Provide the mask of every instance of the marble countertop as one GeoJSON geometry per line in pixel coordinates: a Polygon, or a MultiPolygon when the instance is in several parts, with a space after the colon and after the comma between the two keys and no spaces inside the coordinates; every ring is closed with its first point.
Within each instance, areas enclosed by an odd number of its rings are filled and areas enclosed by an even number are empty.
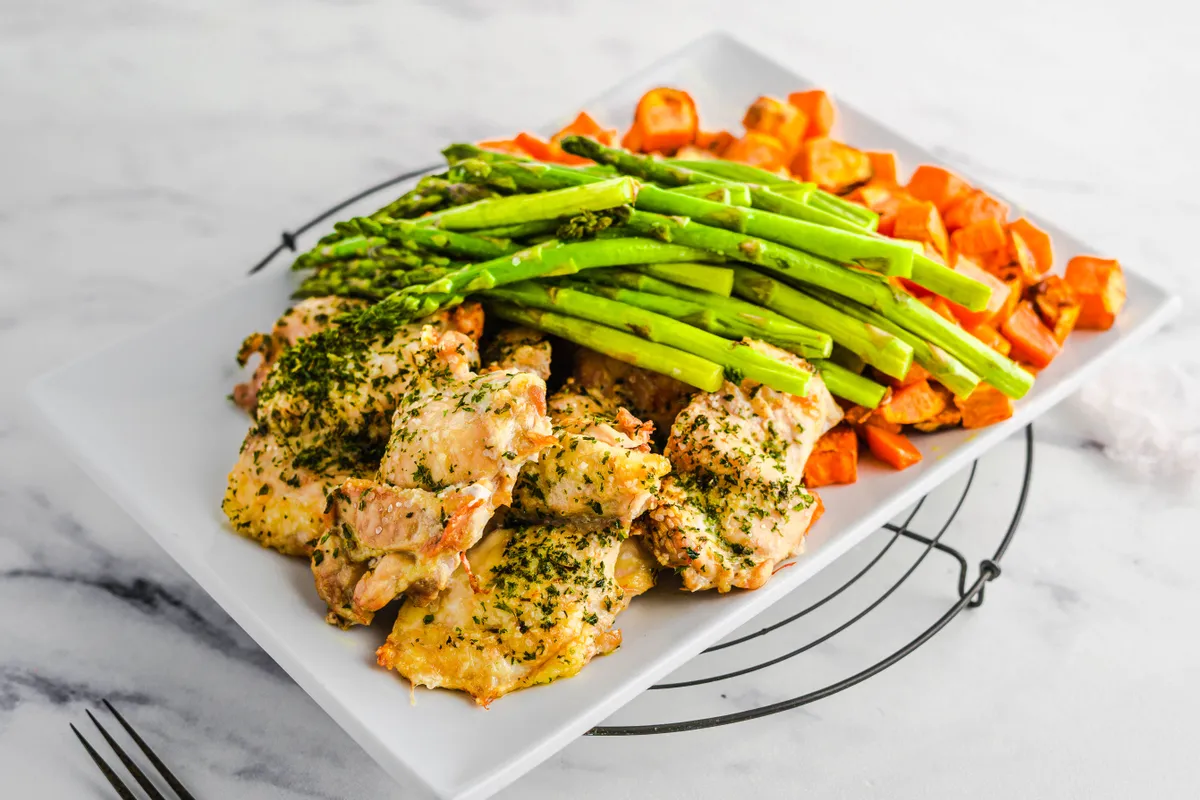
{"type": "MultiPolygon", "coordinates": [[[[504,134],[561,114],[625,73],[715,28],[730,31],[847,99],[1183,296],[1186,312],[1137,353],[1138,366],[1175,364],[1196,377],[1200,279],[1192,255],[1200,169],[1190,131],[1200,70],[1191,28],[1166,0],[1129,5],[1019,0],[969,13],[962,3],[629,3],[349,2],[54,0],[6,6],[0,14],[0,177],[0,506],[0,682],[0,776],[17,795],[52,798],[109,796],[67,729],[106,696],[119,704],[204,798],[408,797],[162,551],[48,440],[25,403],[22,389],[35,374],[133,331],[240,277],[291,225],[381,177],[427,162],[444,141],[504,134]]],[[[923,649],[875,679],[805,709],[734,727],[647,739],[581,739],[503,792],[502,797],[795,796],[842,798],[1193,796],[1200,781],[1200,638],[1200,500],[1186,477],[1149,482],[1103,456],[1108,431],[1085,425],[1075,400],[1037,424],[1037,476],[1022,528],[984,607],[956,621],[923,649]]],[[[872,640],[913,619],[930,620],[949,600],[950,567],[940,562],[852,639],[720,690],[725,711],[760,705],[852,671],[872,640]]],[[[1000,518],[985,507],[961,525],[964,542],[983,548],[996,537],[1000,518]]],[[[989,459],[995,488],[1010,489],[1022,448],[1014,440],[989,459]]],[[[652,717],[660,700],[649,696],[626,715],[652,717]]]]}

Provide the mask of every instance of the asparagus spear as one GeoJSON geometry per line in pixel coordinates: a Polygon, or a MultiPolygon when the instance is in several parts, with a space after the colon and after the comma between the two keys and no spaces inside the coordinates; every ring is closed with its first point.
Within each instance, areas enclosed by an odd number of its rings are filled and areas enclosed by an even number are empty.
{"type": "Polygon", "coordinates": [[[626,177],[619,177],[593,183],[529,195],[518,195],[494,198],[448,209],[422,218],[421,224],[432,225],[445,230],[469,230],[558,218],[586,210],[593,211],[607,209],[632,203],[637,196],[638,182],[626,177]]]}
{"type": "Polygon", "coordinates": [[[866,367],[866,362],[861,359],[858,355],[850,351],[841,345],[834,343],[830,357],[830,360],[855,374],[861,374],[866,367]]]}
{"type": "MultiPolygon", "coordinates": [[[[623,227],[627,232],[710,251],[735,260],[753,264],[791,278],[827,288],[865,304],[872,304],[880,290],[869,277],[807,253],[745,234],[700,224],[687,219],[634,210],[623,227]]],[[[609,235],[620,235],[621,231],[615,231],[609,235]]]]}
{"type": "MultiPolygon", "coordinates": [[[[736,335],[758,338],[781,347],[806,358],[825,358],[831,354],[832,340],[828,334],[803,326],[772,311],[737,298],[717,296],[674,284],[643,274],[622,269],[604,269],[587,272],[581,279],[596,284],[661,296],[664,303],[681,303],[683,307],[693,309],[699,308],[717,316],[719,322],[742,332],[736,335]]],[[[669,316],[677,316],[672,311],[661,311],[669,316]]],[[[721,333],[709,326],[710,332],[721,333]]]]}
{"type": "Polygon", "coordinates": [[[913,350],[914,361],[921,366],[956,395],[966,397],[976,388],[980,379],[957,359],[935,345],[931,345],[875,311],[856,304],[837,295],[817,288],[812,288],[807,291],[825,303],[867,324],[873,325],[894,335],[909,345],[913,350]]]}
{"type": "Polygon", "coordinates": [[[1007,396],[1018,399],[1024,396],[1032,385],[1034,377],[1011,361],[928,308],[910,295],[876,276],[845,269],[804,253],[763,240],[673,218],[634,210],[630,215],[625,227],[629,231],[673,242],[710,250],[775,272],[789,279],[823,288],[872,308],[897,324],[945,350],[973,372],[1007,396]]]}
{"type": "Polygon", "coordinates": [[[692,184],[671,189],[673,193],[682,194],[728,205],[733,205],[741,207],[750,207],[752,202],[749,187],[741,184],[728,183],[722,184],[713,183],[709,184],[692,184]]]}
{"type": "Polygon", "coordinates": [[[811,376],[809,372],[784,363],[740,343],[732,342],[667,316],[566,286],[549,287],[532,280],[488,291],[487,296],[521,306],[553,311],[623,328],[652,341],[680,349],[722,365],[728,379],[737,384],[744,377],[791,394],[804,395],[811,376]]]}
{"type": "Polygon", "coordinates": [[[562,222],[557,219],[548,219],[473,230],[470,235],[480,238],[511,240],[554,233],[562,222]]]}
{"type": "Polygon", "coordinates": [[[841,216],[862,228],[874,231],[878,223],[878,214],[828,192],[818,189],[815,184],[800,182],[754,166],[720,159],[706,160],[689,160],[671,159],[674,163],[734,181],[759,185],[794,199],[804,200],[815,208],[841,216]]]}
{"type": "Polygon", "coordinates": [[[484,262],[467,265],[427,284],[407,287],[404,292],[408,294],[464,294],[533,278],[569,274],[592,268],[663,262],[690,261],[703,258],[706,254],[689,247],[636,238],[612,238],[563,244],[556,241],[532,247],[514,254],[484,262]]]}
{"type": "Polygon", "coordinates": [[[990,299],[991,288],[939,263],[921,253],[914,253],[914,257],[910,279],[915,283],[929,290],[973,311],[979,311],[986,307],[990,299]]]}
{"type": "Polygon", "coordinates": [[[724,371],[720,365],[686,352],[647,340],[631,334],[570,316],[493,301],[488,303],[488,310],[499,318],[554,335],[605,354],[626,363],[669,376],[703,391],[714,392],[722,387],[724,380],[724,371]]]}
{"type": "Polygon", "coordinates": [[[813,364],[817,369],[830,392],[835,395],[858,405],[870,408],[876,408],[882,400],[886,392],[886,387],[876,382],[861,376],[833,361],[827,360],[813,360],[813,364]]]}
{"type": "MultiPolygon", "coordinates": [[[[564,150],[614,167],[620,172],[669,187],[708,183],[723,182],[720,177],[704,171],[680,166],[675,164],[606,147],[591,139],[579,136],[567,136],[560,142],[564,150]]],[[[791,199],[760,186],[749,185],[753,207],[826,226],[840,228],[853,232],[862,232],[860,227],[840,216],[807,205],[803,202],[791,199]]]]}
{"type": "Polygon", "coordinates": [[[733,280],[732,269],[706,264],[683,262],[661,264],[635,265],[631,268],[654,278],[700,291],[728,297],[732,294],[733,280]]]}
{"type": "Polygon", "coordinates": [[[745,267],[736,267],[735,272],[735,293],[741,297],[768,308],[796,321],[827,333],[837,342],[852,351],[887,375],[900,379],[904,378],[912,364],[913,349],[894,335],[880,328],[858,320],[777,280],[745,267]]]}

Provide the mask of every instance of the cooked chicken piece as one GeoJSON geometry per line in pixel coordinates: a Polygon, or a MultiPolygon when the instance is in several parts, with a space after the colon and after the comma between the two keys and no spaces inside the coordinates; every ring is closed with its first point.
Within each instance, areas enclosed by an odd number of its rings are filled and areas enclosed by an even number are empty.
{"type": "Polygon", "coordinates": [[[308,556],[331,519],[326,510],[328,493],[349,476],[345,474],[320,475],[306,469],[293,467],[293,457],[262,425],[248,435],[242,446],[238,461],[230,474],[222,507],[236,531],[286,555],[308,556]]]}
{"type": "Polygon", "coordinates": [[[346,311],[364,306],[366,302],[355,299],[332,296],[305,299],[290,308],[277,320],[270,334],[256,333],[245,339],[237,357],[239,365],[245,366],[253,355],[258,354],[261,359],[250,379],[235,386],[233,396],[235,403],[253,414],[256,405],[258,392],[280,352],[305,337],[329,327],[333,318],[346,311]]]}
{"type": "Polygon", "coordinates": [[[301,465],[320,471],[329,471],[346,462],[369,461],[380,456],[391,430],[391,417],[400,395],[414,386],[432,387],[468,373],[479,362],[474,338],[482,328],[482,312],[477,304],[468,304],[413,322],[394,326],[386,336],[378,337],[367,331],[346,332],[340,325],[312,336],[283,352],[270,372],[258,395],[258,416],[294,454],[301,465]]]}
{"type": "MultiPolygon", "coordinates": [[[[803,487],[803,468],[818,438],[839,421],[843,414],[818,375],[814,375],[805,398],[787,394],[747,381],[738,386],[727,382],[719,392],[697,394],[675,421],[665,450],[675,471],[665,480],[659,506],[650,511],[649,543],[661,565],[678,569],[687,590],[757,588],[768,581],[778,563],[798,551],[820,501],[803,487]]],[[[801,359],[756,341],[753,346],[781,359],[811,369],[801,359]]]]}
{"type": "Polygon", "coordinates": [[[499,493],[496,505],[506,505],[520,466],[554,441],[547,412],[544,381],[532,373],[513,369],[486,373],[457,380],[403,399],[393,418],[392,433],[380,467],[380,479],[395,486],[435,490],[490,479],[499,493]]]}
{"type": "Polygon", "coordinates": [[[329,621],[337,625],[369,624],[376,612],[405,590],[413,601],[428,603],[445,584],[458,566],[463,552],[478,540],[493,512],[490,487],[477,485],[448,489],[435,493],[424,489],[400,488],[362,479],[349,479],[334,490],[329,500],[337,522],[322,537],[311,562],[318,592],[330,607],[329,621]]]}
{"type": "Polygon", "coordinates": [[[536,374],[544,381],[549,380],[551,369],[551,344],[541,332],[522,327],[512,327],[499,332],[488,344],[481,355],[484,366],[481,372],[511,369],[518,369],[536,374]]]}
{"type": "Polygon", "coordinates": [[[645,570],[639,569],[636,546],[624,547],[619,525],[595,527],[571,522],[552,525],[535,524],[498,527],[467,554],[481,587],[477,593],[463,569],[454,574],[446,591],[425,609],[406,602],[400,611],[391,634],[377,653],[380,665],[397,670],[417,686],[454,688],[469,693],[483,706],[512,691],[576,674],[595,655],[608,653],[620,644],[620,632],[613,629],[614,617],[627,605],[633,594],[647,585],[645,570]],[[623,554],[626,590],[617,581],[617,568],[623,554]]]}
{"type": "MultiPolygon", "coordinates": [[[[366,417],[390,414],[396,403],[396,396],[412,383],[424,384],[435,378],[469,374],[475,355],[475,344],[462,330],[477,335],[482,325],[482,313],[477,305],[459,312],[436,315],[420,323],[406,326],[366,360],[382,369],[363,377],[357,385],[347,387],[346,401],[354,393],[370,409],[366,416],[347,413],[347,421],[320,430],[318,422],[300,418],[295,426],[271,425],[274,414],[295,393],[297,405],[305,403],[300,385],[277,388],[277,397],[259,406],[259,424],[252,428],[228,480],[223,508],[237,532],[290,555],[309,555],[328,522],[325,497],[331,489],[351,477],[364,477],[375,473],[386,443],[386,433],[378,435],[375,425],[354,427],[348,420],[352,417],[361,423],[366,417]],[[290,437],[284,428],[311,431],[309,436],[290,437]]],[[[285,324],[291,315],[285,315],[276,328],[290,333],[299,330],[300,316],[285,324]]],[[[316,325],[315,310],[303,318],[316,325]]]]}
{"type": "Polygon", "coordinates": [[[668,376],[637,367],[585,348],[576,351],[574,376],[583,388],[612,398],[617,405],[624,406],[638,418],[651,421],[659,431],[668,430],[679,412],[687,403],[695,389],[668,376]]]}
{"type": "Polygon", "coordinates": [[[647,509],[659,490],[662,477],[670,471],[670,462],[663,456],[649,452],[648,442],[652,426],[642,423],[622,407],[612,413],[606,404],[584,392],[573,382],[569,382],[549,400],[550,415],[557,430],[557,443],[544,451],[537,462],[528,463],[521,472],[513,497],[513,513],[525,519],[574,518],[588,520],[617,519],[625,529],[647,509]]]}
{"type": "Polygon", "coordinates": [[[334,530],[312,559],[318,591],[330,608],[329,621],[343,625],[368,623],[375,612],[405,591],[413,603],[427,603],[446,585],[462,553],[476,543],[497,507],[508,504],[519,470],[555,440],[546,408],[544,381],[531,373],[512,370],[460,377],[427,389],[416,387],[402,396],[393,418],[393,431],[379,469],[377,482],[349,480],[334,495],[334,530]]]}

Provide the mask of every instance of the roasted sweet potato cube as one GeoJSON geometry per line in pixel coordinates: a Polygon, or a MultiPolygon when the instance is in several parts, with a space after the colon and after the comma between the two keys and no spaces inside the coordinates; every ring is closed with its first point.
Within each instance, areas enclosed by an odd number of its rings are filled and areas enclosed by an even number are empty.
{"type": "Polygon", "coordinates": [[[804,113],[808,120],[808,125],[804,134],[804,138],[827,136],[832,129],[835,121],[835,108],[830,97],[823,90],[811,90],[792,93],[788,96],[788,102],[804,113]]]}
{"type": "Polygon", "coordinates": [[[880,215],[877,232],[883,235],[894,236],[894,226],[899,210],[911,197],[904,188],[881,181],[873,180],[855,190],[856,200],[880,215]]]}
{"type": "Polygon", "coordinates": [[[1077,294],[1062,276],[1050,275],[1028,289],[1028,295],[1044,324],[1049,328],[1060,345],[1064,343],[1067,337],[1074,328],[1082,309],[1082,305],[1077,294]]]}
{"type": "Polygon", "coordinates": [[[991,325],[987,324],[981,324],[967,330],[970,334],[1001,354],[1007,356],[1011,351],[1011,345],[997,329],[991,325]]]}
{"type": "Polygon", "coordinates": [[[1029,301],[1023,301],[1018,304],[1017,310],[1001,325],[1001,332],[1012,345],[1010,356],[1015,361],[1027,363],[1039,369],[1048,366],[1061,350],[1061,346],[1054,336],[1053,332],[1044,325],[1029,301]]]}
{"type": "Polygon", "coordinates": [[[895,183],[897,179],[897,160],[895,152],[885,151],[865,151],[872,168],[872,181],[881,181],[891,183],[895,183]]]}
{"type": "Polygon", "coordinates": [[[1002,226],[1007,222],[1009,210],[1007,205],[980,190],[974,190],[961,196],[948,206],[944,212],[944,221],[948,230],[956,230],[984,220],[994,220],[1002,226]]]}
{"type": "Polygon", "coordinates": [[[934,203],[940,213],[944,213],[947,208],[961,196],[971,190],[969,184],[946,169],[931,165],[921,165],[914,172],[907,185],[908,192],[917,199],[934,203]]]}
{"type": "Polygon", "coordinates": [[[755,131],[748,131],[742,138],[734,140],[725,150],[722,157],[728,160],[748,164],[772,171],[786,165],[788,153],[783,144],[775,136],[755,131]]]}
{"type": "Polygon", "coordinates": [[[838,484],[853,484],[857,479],[858,445],[857,436],[848,425],[840,424],[829,431],[818,440],[805,467],[805,485],[809,488],[838,484]]]}
{"type": "Polygon", "coordinates": [[[1032,253],[1036,263],[1038,275],[1044,275],[1049,272],[1053,265],[1053,253],[1051,239],[1049,235],[1034,225],[1028,219],[1022,218],[1008,224],[1009,231],[1020,235],[1032,253]]]}
{"type": "Polygon", "coordinates": [[[948,252],[948,240],[946,231],[936,206],[929,201],[912,201],[900,206],[894,221],[892,237],[923,242],[932,245],[942,259],[946,259],[948,252]]]}
{"type": "Polygon", "coordinates": [[[894,390],[891,395],[879,408],[885,421],[900,425],[914,424],[928,420],[946,410],[947,399],[943,394],[933,389],[927,380],[921,380],[894,390]]]}
{"type": "Polygon", "coordinates": [[[978,311],[972,311],[963,306],[949,302],[950,307],[959,321],[967,328],[990,322],[998,317],[1008,303],[1011,290],[1010,286],[995,276],[981,268],[964,255],[955,253],[954,270],[990,287],[992,292],[987,304],[984,308],[978,311]]]}
{"type": "Polygon", "coordinates": [[[983,219],[954,231],[950,238],[954,251],[972,258],[986,257],[993,253],[1005,250],[1007,246],[1007,235],[1002,225],[996,219],[983,219]]]}
{"type": "Polygon", "coordinates": [[[847,192],[870,179],[871,175],[870,161],[864,152],[826,137],[806,139],[791,166],[792,172],[828,191],[840,194],[847,192]]]}
{"type": "Polygon", "coordinates": [[[954,402],[962,414],[962,427],[971,429],[985,427],[1008,419],[1012,416],[1014,408],[1013,401],[998,390],[987,384],[980,384],[967,398],[954,398],[954,402]]]}
{"type": "Polygon", "coordinates": [[[696,136],[694,146],[719,157],[724,151],[736,139],[729,131],[721,131],[711,132],[699,131],[696,136]]]}
{"type": "Polygon", "coordinates": [[[1066,281],[1077,293],[1082,307],[1076,323],[1076,328],[1094,330],[1109,330],[1125,302],[1126,286],[1123,271],[1118,261],[1090,256],[1077,256],[1069,260],[1065,274],[1066,281]]]}
{"type": "Polygon", "coordinates": [[[863,434],[869,449],[873,455],[896,470],[902,470],[921,461],[922,455],[907,437],[898,432],[892,432],[879,428],[868,427],[863,429],[863,434]]]}
{"type": "Polygon", "coordinates": [[[789,154],[795,152],[805,137],[809,121],[806,113],[793,105],[767,96],[761,96],[748,109],[743,119],[743,123],[747,131],[755,131],[772,136],[779,140],[789,154]]]}

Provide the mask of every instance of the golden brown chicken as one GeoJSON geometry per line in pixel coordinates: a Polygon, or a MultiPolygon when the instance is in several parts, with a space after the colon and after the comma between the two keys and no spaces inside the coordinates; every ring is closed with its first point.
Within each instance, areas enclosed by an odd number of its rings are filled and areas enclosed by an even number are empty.
{"type": "Polygon", "coordinates": [[[451,688],[468,692],[483,706],[512,691],[576,674],[594,656],[610,652],[620,644],[620,632],[613,628],[614,618],[634,596],[652,584],[651,564],[636,539],[624,539],[620,524],[598,526],[566,521],[558,524],[508,524],[489,533],[467,554],[480,585],[476,592],[464,570],[454,574],[447,589],[427,608],[405,602],[386,643],[378,651],[379,665],[396,670],[418,686],[451,688]]]}
{"type": "Polygon", "coordinates": [[[662,477],[670,471],[671,465],[665,457],[651,452],[648,443],[653,425],[644,424],[622,407],[614,409],[608,402],[584,391],[572,380],[549,400],[549,412],[556,428],[557,442],[522,470],[513,496],[513,513],[525,519],[550,519],[565,518],[589,520],[616,519],[625,529],[647,509],[659,490],[662,477]]]}
{"type": "MultiPolygon", "coordinates": [[[[677,568],[688,591],[716,588],[724,593],[735,587],[754,589],[766,583],[778,563],[797,552],[819,506],[817,498],[803,487],[803,468],[818,438],[841,419],[842,413],[818,375],[813,375],[807,397],[797,397],[746,381],[739,386],[727,382],[717,393],[698,393],[676,419],[665,449],[675,472],[665,480],[660,505],[651,511],[648,542],[662,566],[677,568]]],[[[811,370],[800,358],[756,341],[753,346],[773,356],[811,370]]]]}
{"type": "Polygon", "coordinates": [[[658,431],[668,431],[677,415],[687,403],[695,389],[668,376],[631,365],[589,349],[579,348],[575,353],[574,376],[580,386],[594,395],[610,398],[614,406],[623,406],[638,418],[652,422],[658,431]]]}
{"type": "Polygon", "coordinates": [[[413,603],[427,603],[446,585],[463,552],[476,543],[496,508],[508,504],[519,470],[555,440],[546,407],[544,381],[530,372],[510,370],[477,375],[473,373],[423,388],[415,387],[403,395],[393,417],[393,430],[375,482],[351,479],[333,494],[334,525],[312,558],[317,590],[330,607],[329,621],[341,625],[369,623],[374,613],[405,591],[413,603]]]}
{"type": "MultiPolygon", "coordinates": [[[[359,422],[395,409],[396,395],[414,383],[426,384],[468,373],[477,360],[474,339],[482,329],[482,310],[472,304],[407,325],[365,356],[364,361],[374,365],[357,383],[345,386],[340,401],[346,417],[314,435],[289,436],[286,428],[270,424],[271,408],[286,405],[285,398],[297,395],[302,404],[304,392],[300,381],[278,389],[275,398],[257,407],[258,423],[250,431],[228,479],[222,507],[237,532],[289,555],[309,555],[331,520],[326,507],[327,492],[349,478],[375,474],[386,442],[371,425],[364,428],[359,422]]],[[[309,304],[303,313],[288,312],[277,322],[272,337],[272,363],[278,358],[282,344],[315,334],[320,326],[328,324],[330,309],[341,306],[331,302],[323,305],[309,304]]],[[[300,430],[311,424],[301,418],[300,430]]]]}
{"type": "Polygon", "coordinates": [[[365,305],[364,301],[357,299],[332,296],[304,299],[286,311],[275,323],[270,334],[254,333],[245,340],[237,356],[239,365],[245,366],[253,355],[258,354],[261,358],[250,379],[234,387],[233,396],[235,403],[253,414],[257,401],[257,395],[271,368],[281,352],[301,339],[331,326],[333,318],[345,312],[365,305]]]}

